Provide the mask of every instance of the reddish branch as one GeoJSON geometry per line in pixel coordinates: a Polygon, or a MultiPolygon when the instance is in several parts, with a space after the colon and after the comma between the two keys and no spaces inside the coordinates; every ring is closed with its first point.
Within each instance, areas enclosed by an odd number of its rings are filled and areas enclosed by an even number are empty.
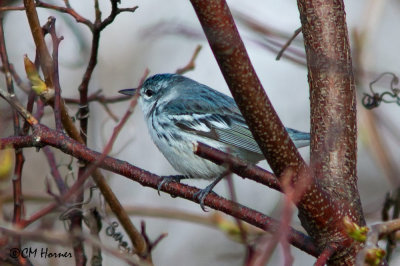
{"type": "Polygon", "coordinates": [[[315,266],[322,266],[326,265],[331,256],[335,253],[338,247],[336,244],[332,244],[332,245],[326,247],[320,255],[314,265],[315,266]]]}
{"type": "MultiPolygon", "coordinates": [[[[66,136],[54,130],[52,130],[40,124],[38,124],[32,136],[26,137],[14,137],[4,138],[0,140],[0,147],[1,149],[9,145],[19,148],[48,145],[52,146],[64,152],[88,163],[94,163],[102,157],[102,154],[91,150],[85,146],[66,136]]],[[[280,223],[277,221],[249,208],[223,198],[211,192],[205,199],[204,203],[211,208],[221,211],[251,224],[266,231],[272,232],[278,228],[280,223]]],[[[100,167],[118,174],[122,175],[147,187],[151,187],[157,190],[159,184],[163,178],[136,167],[124,161],[106,156],[100,167]]],[[[161,190],[174,196],[184,198],[191,201],[199,203],[197,199],[193,196],[199,189],[183,184],[172,182],[163,186],[161,190]]],[[[300,249],[314,256],[318,256],[318,252],[309,238],[303,234],[291,228],[289,235],[289,242],[300,249]]],[[[62,199],[64,202],[70,193],[79,187],[74,185],[62,199]]],[[[54,210],[57,206],[53,206],[50,210],[54,210]]]]}
{"type": "Polygon", "coordinates": [[[229,169],[234,173],[238,175],[252,180],[265,185],[276,190],[281,191],[281,187],[279,182],[275,175],[255,165],[253,165],[234,156],[228,154],[202,143],[197,143],[194,147],[194,153],[199,156],[203,158],[207,159],[219,165],[223,165],[224,164],[229,165],[229,169]]]}

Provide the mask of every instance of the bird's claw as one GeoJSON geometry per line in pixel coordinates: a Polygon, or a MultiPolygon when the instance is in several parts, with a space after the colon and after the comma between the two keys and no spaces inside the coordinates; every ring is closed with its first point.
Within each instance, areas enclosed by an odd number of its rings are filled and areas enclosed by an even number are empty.
{"type": "Polygon", "coordinates": [[[171,175],[169,176],[162,176],[162,180],[157,187],[157,188],[158,195],[160,195],[160,191],[163,185],[171,182],[175,182],[180,183],[181,180],[186,178],[188,178],[182,175],[171,175]]]}
{"type": "Polygon", "coordinates": [[[214,184],[212,184],[202,189],[197,192],[193,194],[194,198],[198,200],[203,211],[208,212],[205,207],[204,204],[204,200],[207,195],[211,192],[214,186],[211,186],[214,184]]]}

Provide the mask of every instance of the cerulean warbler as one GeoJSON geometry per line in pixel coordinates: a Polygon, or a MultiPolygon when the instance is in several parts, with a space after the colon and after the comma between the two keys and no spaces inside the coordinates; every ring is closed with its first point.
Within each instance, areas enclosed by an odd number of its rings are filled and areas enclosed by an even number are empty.
{"type": "MultiPolygon", "coordinates": [[[[177,74],[158,74],[146,79],[140,89],[139,102],[151,136],[155,144],[174,168],[184,176],[173,176],[165,177],[159,188],[164,184],[173,180],[178,181],[184,177],[189,178],[217,179],[195,196],[199,199],[203,209],[203,202],[205,197],[226,173],[226,167],[220,166],[198,156],[193,153],[193,143],[201,142],[220,150],[234,155],[251,163],[256,163],[265,159],[236,104],[232,98],[193,80],[177,74]]],[[[297,148],[309,145],[310,134],[287,128],[288,132],[297,148]]],[[[126,95],[134,95],[136,89],[126,89],[119,92],[126,95]]]]}

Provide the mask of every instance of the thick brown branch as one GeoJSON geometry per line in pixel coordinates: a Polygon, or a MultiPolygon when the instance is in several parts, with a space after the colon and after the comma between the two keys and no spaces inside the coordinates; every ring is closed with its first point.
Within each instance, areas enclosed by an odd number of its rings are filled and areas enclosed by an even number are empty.
{"type": "Polygon", "coordinates": [[[317,226],[309,221],[309,216],[301,212],[300,218],[308,233],[313,237],[320,248],[325,248],[332,243],[340,243],[338,250],[329,260],[329,264],[354,264],[355,255],[362,245],[349,238],[346,234],[343,225],[343,217],[348,216],[354,222],[359,225],[365,224],[357,187],[356,159],[357,149],[356,98],[350,47],[345,16],[344,4],[342,0],[325,1],[321,0],[298,0],[301,21],[307,59],[311,106],[311,164],[315,178],[319,180],[324,189],[336,203],[335,207],[327,205],[320,208],[320,214],[329,213],[336,218],[330,221],[330,226],[323,227],[317,226]]]}

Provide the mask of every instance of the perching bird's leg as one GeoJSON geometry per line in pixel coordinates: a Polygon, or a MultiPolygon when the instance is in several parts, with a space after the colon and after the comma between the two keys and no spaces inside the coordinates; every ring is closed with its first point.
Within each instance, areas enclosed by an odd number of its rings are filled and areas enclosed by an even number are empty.
{"type": "Polygon", "coordinates": [[[203,211],[207,211],[206,210],[204,206],[204,200],[205,198],[212,190],[226,175],[227,174],[222,174],[210,184],[206,187],[205,188],[200,190],[194,194],[194,198],[199,200],[200,204],[201,207],[203,211]]]}
{"type": "Polygon", "coordinates": [[[171,182],[175,182],[180,183],[180,182],[182,179],[186,179],[189,177],[182,175],[172,175],[168,176],[162,176],[163,179],[157,187],[158,194],[160,195],[160,191],[163,185],[171,182]]]}

